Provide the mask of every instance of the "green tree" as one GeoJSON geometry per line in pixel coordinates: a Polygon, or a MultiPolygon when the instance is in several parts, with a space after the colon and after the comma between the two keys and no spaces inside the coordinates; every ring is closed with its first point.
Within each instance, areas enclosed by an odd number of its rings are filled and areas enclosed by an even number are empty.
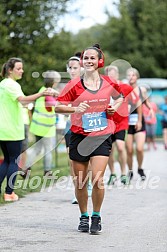
{"type": "MultiPolygon", "coordinates": [[[[18,1],[14,0],[0,1],[0,35],[1,39],[0,56],[0,64],[2,65],[9,58],[14,56],[17,57],[21,57],[25,63],[25,72],[21,83],[27,83],[23,86],[23,90],[28,94],[36,90],[42,79],[43,78],[35,79],[32,78],[32,72],[35,71],[39,72],[40,74],[48,69],[54,69],[59,70],[63,63],[60,64],[59,60],[61,56],[61,51],[59,56],[55,55],[60,48],[60,43],[62,47],[62,50],[66,48],[62,42],[61,32],[55,26],[58,20],[66,11],[67,4],[70,0],[22,0],[18,1]]],[[[64,34],[64,41],[67,42],[67,37],[70,42],[70,33],[64,34]]],[[[61,60],[64,60],[63,56],[61,60]]]]}
{"type": "Polygon", "coordinates": [[[75,43],[77,47],[85,48],[88,44],[99,43],[107,56],[106,59],[106,65],[116,59],[123,59],[128,61],[134,67],[138,68],[142,77],[160,77],[167,78],[167,60],[166,62],[167,54],[167,17],[166,13],[167,7],[167,0],[120,0],[117,6],[119,11],[119,15],[113,17],[107,10],[108,20],[105,25],[97,25],[89,29],[80,31],[75,37],[75,43]]]}
{"type": "Polygon", "coordinates": [[[166,11],[167,9],[167,2],[164,0],[160,0],[156,1],[156,0],[141,1],[140,5],[137,0],[134,0],[129,7],[129,12],[134,23],[135,28],[138,32],[138,40],[140,41],[139,48],[142,53],[143,59],[143,63],[147,61],[147,67],[145,63],[145,69],[148,74],[150,69],[150,73],[160,77],[167,77],[166,71],[167,65],[166,59],[167,57],[167,25],[166,27],[167,19],[166,11]],[[151,70],[150,68],[151,65],[151,70]]]}
{"type": "MultiPolygon", "coordinates": [[[[27,93],[32,93],[32,90],[37,91],[43,82],[43,79],[42,74],[47,70],[55,70],[61,72],[66,72],[66,65],[67,59],[73,55],[76,50],[71,39],[71,34],[63,31],[59,32],[61,33],[56,34],[51,38],[44,38],[42,41],[39,37],[33,47],[34,48],[29,48],[29,52],[26,56],[25,65],[26,80],[24,77],[21,82],[22,83],[28,83],[28,85],[23,86],[23,90],[27,93]],[[39,77],[35,78],[32,77],[33,72],[39,74],[39,77]]],[[[63,74],[62,75],[62,81],[64,81],[63,74]]]]}
{"type": "Polygon", "coordinates": [[[167,7],[167,2],[164,0],[146,0],[148,1],[140,0],[121,0],[119,6],[120,17],[110,17],[108,22],[104,26],[104,31],[102,35],[106,41],[104,44],[106,50],[113,50],[113,54],[123,58],[129,61],[133,66],[137,67],[140,71],[142,76],[153,77],[167,77],[167,71],[166,73],[167,64],[166,60],[167,56],[167,31],[166,27],[167,19],[166,11],[167,7]]]}

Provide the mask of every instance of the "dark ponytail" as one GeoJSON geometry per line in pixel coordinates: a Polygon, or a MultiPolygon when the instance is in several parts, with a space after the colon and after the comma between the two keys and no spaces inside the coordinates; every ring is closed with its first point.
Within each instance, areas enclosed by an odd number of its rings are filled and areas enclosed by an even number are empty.
{"type": "Polygon", "coordinates": [[[1,75],[3,78],[8,76],[9,72],[9,70],[13,70],[14,67],[16,62],[22,62],[22,59],[18,58],[10,58],[7,62],[3,64],[1,72],[1,75]]]}
{"type": "Polygon", "coordinates": [[[6,75],[7,70],[6,72],[7,67],[7,63],[4,63],[2,67],[1,74],[2,77],[4,78],[6,75]]]}

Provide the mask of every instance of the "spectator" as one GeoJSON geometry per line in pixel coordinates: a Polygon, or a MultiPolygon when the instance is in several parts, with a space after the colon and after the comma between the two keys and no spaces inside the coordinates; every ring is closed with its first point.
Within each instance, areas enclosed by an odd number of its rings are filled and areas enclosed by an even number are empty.
{"type": "Polygon", "coordinates": [[[17,159],[20,155],[22,146],[22,142],[25,137],[24,127],[24,123],[22,115],[22,106],[34,101],[40,97],[47,95],[53,95],[53,90],[49,89],[45,89],[38,93],[33,95],[25,96],[22,90],[20,85],[17,80],[21,79],[24,71],[23,68],[23,61],[19,58],[10,58],[2,67],[1,74],[4,79],[0,83],[0,123],[0,145],[4,156],[4,160],[0,166],[0,192],[1,194],[1,189],[4,179],[7,178],[7,184],[5,189],[4,200],[7,201],[17,201],[19,197],[14,191],[14,187],[18,170],[18,164],[17,159]]]}
{"type": "Polygon", "coordinates": [[[22,148],[20,157],[19,162],[19,171],[20,171],[19,173],[22,177],[23,178],[25,179],[27,175],[27,172],[31,169],[29,166],[29,169],[25,169],[26,165],[27,154],[26,151],[28,148],[28,142],[29,128],[30,120],[29,113],[30,113],[28,108],[27,107],[23,107],[23,116],[24,126],[25,134],[25,138],[22,142],[22,148]]]}
{"type": "Polygon", "coordinates": [[[147,149],[150,150],[151,145],[151,143],[155,151],[157,149],[156,142],[155,144],[156,127],[157,121],[156,117],[157,109],[157,105],[153,102],[151,102],[149,97],[147,98],[154,112],[154,116],[153,117],[150,113],[150,110],[148,108],[145,104],[145,102],[142,107],[142,108],[145,121],[146,131],[146,135],[147,149]]]}
{"type": "MultiPolygon", "coordinates": [[[[30,132],[35,135],[36,141],[35,145],[31,148],[29,149],[27,153],[28,157],[27,167],[33,166],[31,165],[34,164],[41,153],[43,151],[42,156],[43,154],[43,162],[44,176],[52,176],[52,161],[53,157],[52,153],[53,147],[53,136],[55,139],[56,129],[56,121],[55,116],[54,107],[56,103],[56,99],[52,97],[51,98],[47,97],[46,98],[42,97],[40,97],[40,98],[36,100],[34,109],[31,122],[30,125],[30,132]]],[[[44,76],[44,85],[40,88],[39,93],[46,89],[47,88],[56,88],[61,79],[61,77],[59,73],[55,71],[48,71],[43,74],[44,76]]],[[[55,89],[55,94],[57,95],[58,93],[55,89]]]]}
{"type": "Polygon", "coordinates": [[[165,101],[164,103],[160,105],[159,109],[161,114],[162,114],[162,122],[161,120],[163,131],[163,135],[164,147],[166,151],[167,149],[167,96],[165,96],[165,101]]]}

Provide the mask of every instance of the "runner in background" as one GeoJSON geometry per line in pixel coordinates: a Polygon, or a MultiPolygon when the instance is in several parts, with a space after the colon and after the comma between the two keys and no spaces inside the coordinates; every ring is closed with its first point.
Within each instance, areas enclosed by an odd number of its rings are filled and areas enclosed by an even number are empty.
{"type": "Polygon", "coordinates": [[[133,177],[133,159],[134,149],[133,145],[135,141],[136,145],[136,153],[138,168],[137,166],[137,171],[143,181],[146,179],[146,176],[142,166],[143,165],[144,151],[144,145],[146,137],[146,134],[144,117],[142,114],[142,103],[145,103],[148,108],[150,111],[150,117],[154,116],[154,113],[148,100],[148,96],[147,91],[145,87],[140,87],[137,85],[137,81],[139,77],[139,73],[137,69],[133,68],[129,68],[127,71],[127,78],[128,82],[140,99],[140,106],[137,106],[131,103],[129,105],[129,127],[127,136],[126,140],[127,158],[127,162],[129,170],[129,179],[131,180],[133,177]]]}
{"type": "MultiPolygon", "coordinates": [[[[82,74],[83,76],[84,70],[82,66],[81,68],[80,62],[80,58],[81,54],[82,53],[78,52],[76,54],[68,59],[66,66],[67,72],[69,73],[71,80],[81,76],[82,74]]],[[[65,139],[66,147],[68,155],[69,155],[69,148],[71,132],[70,127],[71,129],[71,119],[69,115],[66,124],[66,126],[64,134],[65,134],[65,139]]],[[[69,159],[70,173],[73,180],[73,183],[75,183],[74,176],[75,178],[75,176],[72,165],[72,160],[69,159]]],[[[74,195],[74,198],[72,200],[72,204],[78,204],[77,198],[74,195]]]]}
{"type": "Polygon", "coordinates": [[[109,158],[108,164],[111,172],[111,174],[108,181],[108,185],[113,184],[114,184],[117,179],[117,177],[114,166],[115,157],[114,156],[114,150],[115,146],[116,146],[118,154],[118,160],[120,165],[121,171],[121,175],[120,179],[121,183],[125,184],[125,185],[129,183],[129,179],[127,175],[126,166],[127,161],[125,143],[126,132],[127,132],[129,126],[128,123],[128,118],[129,114],[128,109],[128,102],[131,101],[135,103],[137,103],[137,98],[134,94],[132,95],[133,88],[130,85],[122,83],[119,79],[119,71],[118,67],[113,65],[110,65],[105,68],[105,74],[109,76],[109,77],[117,82],[121,87],[122,92],[125,97],[124,101],[117,111],[117,112],[114,113],[113,117],[116,127],[114,134],[111,135],[112,139],[112,143],[114,143],[112,146],[112,150],[110,155],[109,158]]]}

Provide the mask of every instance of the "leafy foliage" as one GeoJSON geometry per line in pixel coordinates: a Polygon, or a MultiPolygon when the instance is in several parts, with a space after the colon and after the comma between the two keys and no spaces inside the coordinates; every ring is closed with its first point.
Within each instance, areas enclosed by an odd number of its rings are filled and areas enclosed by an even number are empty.
{"type": "MultiPolygon", "coordinates": [[[[138,68],[142,77],[158,77],[167,78],[167,60],[166,62],[167,54],[167,31],[166,27],[167,19],[166,11],[167,7],[167,2],[164,0],[146,0],[148,1],[140,0],[120,0],[118,6],[119,12],[119,16],[111,16],[107,10],[108,20],[106,24],[100,26],[98,25],[84,31],[80,31],[75,37],[75,44],[79,41],[78,45],[86,46],[96,42],[100,44],[104,52],[111,56],[110,62],[112,62],[113,58],[128,60],[132,66],[138,68]]],[[[106,65],[109,62],[107,58],[106,65]]]]}
{"type": "Polygon", "coordinates": [[[167,1],[163,0],[121,0],[118,4],[119,15],[113,17],[107,10],[108,20],[104,25],[97,24],[89,29],[81,30],[75,35],[57,27],[57,22],[68,10],[68,4],[77,4],[77,1],[71,0],[22,0],[18,1],[14,0],[4,1],[0,1],[0,23],[1,27],[0,32],[1,43],[0,52],[0,64],[2,65],[9,57],[21,57],[24,61],[24,75],[21,83],[23,87],[23,91],[27,94],[35,92],[39,89],[43,80],[42,73],[47,70],[56,70],[61,72],[66,71],[66,60],[77,51],[81,51],[87,47],[96,43],[99,43],[105,55],[105,63],[106,65],[117,59],[123,59],[129,61],[131,65],[139,69],[141,77],[161,77],[167,78],[167,31],[166,27],[167,19],[166,11],[167,7],[167,1]],[[39,78],[31,77],[34,72],[38,72],[39,78]]]}
{"type": "Polygon", "coordinates": [[[43,72],[49,69],[53,69],[58,71],[65,67],[65,61],[67,60],[67,56],[64,50],[66,51],[66,43],[70,44],[71,34],[59,31],[59,33],[56,31],[55,24],[60,16],[66,12],[66,5],[69,0],[59,0],[55,1],[51,0],[22,0],[18,1],[14,0],[8,1],[0,1],[0,18],[1,28],[0,33],[1,41],[0,56],[1,54],[0,63],[2,64],[7,61],[11,57],[21,57],[24,61],[24,76],[20,83],[23,84],[23,91],[27,94],[37,91],[39,86],[41,86],[43,72]],[[32,78],[32,72],[39,72],[40,78],[36,79],[32,78]],[[62,43],[62,38],[65,40],[62,43]]]}

